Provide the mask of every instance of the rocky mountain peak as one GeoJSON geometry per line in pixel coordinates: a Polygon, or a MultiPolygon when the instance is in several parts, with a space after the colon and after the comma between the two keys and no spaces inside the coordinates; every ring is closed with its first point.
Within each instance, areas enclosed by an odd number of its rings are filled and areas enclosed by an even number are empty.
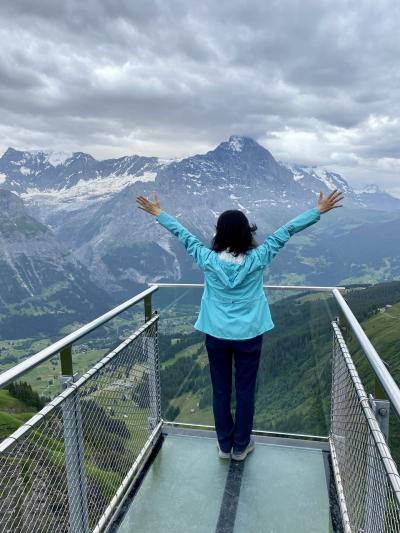
{"type": "Polygon", "coordinates": [[[230,151],[238,152],[242,152],[243,150],[262,147],[254,139],[245,136],[231,135],[227,143],[230,151]]]}
{"type": "Polygon", "coordinates": [[[189,196],[203,199],[216,193],[233,195],[242,206],[252,205],[254,191],[260,187],[263,202],[272,205],[280,204],[294,208],[305,204],[321,190],[325,193],[335,188],[345,192],[348,205],[381,209],[392,208],[399,209],[400,201],[372,186],[362,191],[354,191],[344,178],[337,173],[323,167],[298,165],[277,161],[267,149],[248,136],[232,135],[210,151],[182,159],[166,161],[134,155],[113,159],[97,160],[85,152],[70,153],[45,151],[19,151],[11,147],[0,158],[0,187],[21,194],[28,206],[35,208],[33,214],[42,218],[51,225],[60,223],[48,219],[47,201],[52,204],[51,210],[66,209],[75,205],[75,201],[84,202],[86,206],[99,201],[105,201],[137,182],[152,182],[160,193],[182,198],[189,196]]]}
{"type": "MultiPolygon", "coordinates": [[[[12,147],[9,147],[0,158],[0,163],[1,161],[2,166],[4,166],[8,164],[20,164],[20,162],[25,159],[24,158],[25,152],[16,149],[12,147]]],[[[29,152],[25,153],[29,155],[29,152]]]]}
{"type": "Polygon", "coordinates": [[[259,156],[268,157],[272,157],[271,153],[253,139],[249,137],[236,135],[233,135],[229,137],[228,141],[223,141],[213,150],[207,153],[210,154],[216,154],[220,153],[226,155],[240,158],[249,154],[253,154],[258,153],[259,156]]]}
{"type": "Polygon", "coordinates": [[[17,155],[22,153],[12,147],[9,147],[4,153],[2,157],[2,159],[4,158],[8,159],[9,158],[15,157],[17,155]]]}
{"type": "Polygon", "coordinates": [[[87,161],[96,161],[94,157],[84,152],[74,152],[71,158],[72,158],[76,160],[87,161]]]}

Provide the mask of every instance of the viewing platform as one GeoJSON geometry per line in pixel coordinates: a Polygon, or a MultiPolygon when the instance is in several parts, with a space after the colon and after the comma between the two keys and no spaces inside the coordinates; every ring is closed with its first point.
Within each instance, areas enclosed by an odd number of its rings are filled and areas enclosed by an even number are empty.
{"type": "Polygon", "coordinates": [[[198,336],[185,342],[191,331],[201,284],[152,284],[145,291],[0,374],[0,387],[28,378],[32,370],[59,356],[61,390],[48,404],[0,443],[0,532],[71,533],[107,532],[236,533],[400,533],[400,479],[390,444],[390,435],[400,416],[400,390],[345,300],[346,290],[340,287],[265,286],[270,302],[275,302],[276,338],[265,335],[266,351],[292,349],[285,358],[263,362],[260,369],[254,428],[255,450],[242,462],[219,459],[207,390],[206,355],[198,336]],[[132,331],[104,343],[104,353],[99,361],[78,373],[73,369],[85,361],[85,353],[73,348],[127,312],[132,331]],[[349,347],[356,345],[369,365],[377,384],[375,396],[366,392],[349,347]],[[144,301],[144,318],[131,314],[144,301]],[[186,348],[182,352],[173,347],[178,342],[186,348]],[[290,305],[284,295],[293,295],[290,305]]]}
{"type": "Polygon", "coordinates": [[[328,457],[329,446],[313,442],[256,436],[256,449],[244,462],[226,461],[217,458],[215,432],[170,427],[166,425],[163,430],[165,434],[162,446],[150,468],[136,496],[127,503],[125,512],[114,530],[123,533],[134,531],[157,533],[162,531],[213,532],[223,532],[234,531],[238,533],[257,532],[290,531],[302,533],[334,531],[331,522],[329,492],[334,490],[334,481],[330,477],[328,457]]]}

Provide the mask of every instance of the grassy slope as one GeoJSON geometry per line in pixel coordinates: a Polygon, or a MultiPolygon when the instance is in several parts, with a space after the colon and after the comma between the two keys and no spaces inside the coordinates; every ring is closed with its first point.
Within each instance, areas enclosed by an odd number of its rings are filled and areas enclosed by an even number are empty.
{"type": "Polygon", "coordinates": [[[0,390],[0,440],[1,440],[7,437],[19,427],[24,422],[33,416],[35,413],[32,408],[27,406],[22,402],[11,396],[7,390],[0,390]]]}
{"type": "MultiPolygon", "coordinates": [[[[400,387],[400,302],[364,321],[362,325],[368,337],[377,351],[385,362],[390,372],[400,387]]],[[[373,377],[365,358],[360,357],[360,353],[358,351],[356,359],[358,363],[359,371],[363,373],[365,384],[368,388],[372,388],[373,377]]]]}
{"type": "MultiPolygon", "coordinates": [[[[361,323],[368,337],[385,363],[396,383],[400,386],[400,302],[361,323]]],[[[349,343],[349,349],[352,354],[362,382],[366,390],[367,394],[374,394],[375,388],[375,378],[367,360],[358,348],[356,343],[353,338],[349,343]]],[[[397,464],[400,468],[400,419],[397,417],[392,409],[390,414],[389,435],[389,443],[391,452],[397,464]]],[[[375,396],[381,397],[379,393],[375,396]]]]}

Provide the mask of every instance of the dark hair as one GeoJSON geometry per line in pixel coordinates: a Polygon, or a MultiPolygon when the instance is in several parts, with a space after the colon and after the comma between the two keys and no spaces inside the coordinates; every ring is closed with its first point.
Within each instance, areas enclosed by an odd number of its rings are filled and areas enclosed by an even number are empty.
{"type": "Polygon", "coordinates": [[[253,234],[258,229],[256,224],[250,224],[245,214],[239,210],[228,210],[221,213],[217,221],[216,230],[216,234],[213,238],[211,245],[212,250],[219,252],[228,249],[236,258],[240,253],[245,253],[251,249],[257,247],[257,243],[254,239],[253,234]]]}

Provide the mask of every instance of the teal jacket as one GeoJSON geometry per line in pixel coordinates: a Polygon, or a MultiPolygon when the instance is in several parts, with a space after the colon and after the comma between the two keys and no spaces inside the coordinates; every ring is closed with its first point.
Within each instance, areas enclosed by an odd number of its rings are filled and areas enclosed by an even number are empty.
{"type": "Polygon", "coordinates": [[[320,212],[318,208],[311,208],[290,221],[279,228],[260,245],[246,253],[241,264],[221,259],[220,254],[207,247],[172,216],[163,211],[156,217],[157,222],[166,228],[180,240],[198,265],[204,272],[204,290],[202,295],[199,315],[194,325],[195,329],[219,338],[228,339],[248,339],[264,333],[274,327],[268,303],[263,286],[263,272],[278,252],[290,238],[294,234],[317,222],[320,218],[320,212]]]}

